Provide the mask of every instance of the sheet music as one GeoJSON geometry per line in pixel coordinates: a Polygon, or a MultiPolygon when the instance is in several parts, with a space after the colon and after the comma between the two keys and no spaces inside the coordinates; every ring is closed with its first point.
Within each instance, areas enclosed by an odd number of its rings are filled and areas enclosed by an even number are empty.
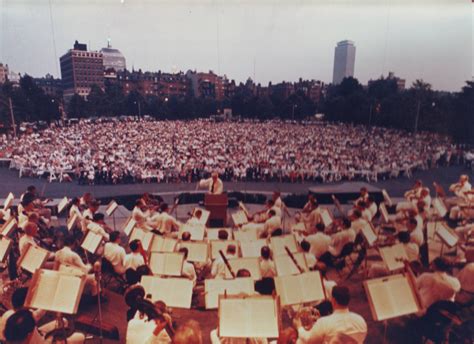
{"type": "MultiPolygon", "coordinates": [[[[234,259],[229,259],[229,263],[232,269],[235,274],[241,269],[245,269],[250,272],[251,276],[254,280],[259,280],[262,278],[261,273],[260,266],[258,258],[236,258],[234,259]]],[[[231,274],[226,265],[225,270],[226,278],[232,278],[231,274]]]]}
{"type": "Polygon", "coordinates": [[[174,252],[176,247],[178,243],[178,239],[169,238],[157,235],[154,235],[152,240],[150,249],[148,250],[151,252],[174,252]]]}
{"type": "Polygon", "coordinates": [[[209,218],[210,214],[211,213],[207,210],[202,208],[195,208],[193,211],[193,215],[195,214],[196,210],[200,210],[201,212],[201,216],[199,220],[199,223],[203,224],[201,225],[206,225],[207,222],[209,218]]]}
{"type": "Polygon", "coordinates": [[[33,277],[37,279],[34,287],[29,287],[31,288],[24,306],[28,307],[67,314],[73,314],[77,311],[78,301],[83,289],[84,281],[82,277],[50,270],[41,270],[33,277]]]}
{"type": "Polygon", "coordinates": [[[388,211],[385,205],[386,204],[382,202],[381,204],[380,202],[379,208],[381,215],[385,223],[389,223],[389,220],[388,211]]]}
{"type": "Polygon", "coordinates": [[[177,247],[177,251],[179,251],[179,249],[184,247],[188,249],[188,256],[187,260],[191,262],[194,262],[205,263],[208,261],[209,257],[209,247],[208,243],[204,242],[180,242],[177,247]]]}
{"type": "Polygon", "coordinates": [[[388,206],[392,206],[393,205],[392,201],[390,197],[385,189],[383,189],[382,192],[383,197],[388,206]]]}
{"type": "MultiPolygon", "coordinates": [[[[274,260],[277,273],[277,276],[282,276],[300,274],[300,272],[285,250],[285,254],[274,256],[274,260]]],[[[294,258],[298,263],[301,268],[305,271],[309,270],[306,260],[305,255],[302,251],[297,253],[293,253],[294,258]]]]}
{"type": "Polygon", "coordinates": [[[47,258],[50,253],[46,250],[34,245],[30,245],[22,258],[21,257],[20,267],[27,271],[34,274],[36,270],[41,268],[44,262],[47,258]]]}
{"type": "Polygon", "coordinates": [[[8,209],[11,205],[14,199],[14,197],[13,193],[10,192],[4,202],[3,209],[4,210],[8,210],[8,209]]]}
{"type": "Polygon", "coordinates": [[[321,208],[321,214],[320,212],[321,218],[325,227],[329,227],[333,222],[332,216],[327,208],[321,208]]]}
{"type": "Polygon", "coordinates": [[[241,242],[240,245],[242,256],[243,257],[260,257],[261,255],[261,248],[268,245],[267,239],[258,239],[258,240],[247,242],[241,242]]]}
{"type": "Polygon", "coordinates": [[[130,218],[127,223],[124,229],[124,233],[128,236],[129,236],[136,224],[136,221],[132,218],[130,218]]]}
{"type": "Polygon", "coordinates": [[[184,223],[180,228],[179,233],[179,237],[180,239],[184,231],[185,232],[189,232],[191,235],[191,240],[201,241],[204,239],[205,231],[205,225],[203,224],[194,224],[184,223]]]}
{"type": "Polygon", "coordinates": [[[279,334],[279,326],[278,309],[275,300],[269,296],[258,296],[260,297],[238,298],[229,298],[219,297],[219,337],[242,338],[276,338],[279,334]]]}
{"type": "Polygon", "coordinates": [[[374,231],[372,227],[369,223],[368,223],[361,227],[361,231],[363,234],[369,246],[373,246],[374,244],[377,240],[377,236],[374,231]]]}
{"type": "Polygon", "coordinates": [[[253,227],[245,230],[242,230],[242,229],[234,231],[234,236],[235,240],[237,240],[241,242],[251,242],[257,240],[258,240],[258,236],[257,232],[258,232],[257,228],[253,227]]]}
{"type": "Polygon", "coordinates": [[[272,252],[274,256],[281,255],[287,255],[285,248],[286,245],[292,253],[296,252],[298,251],[297,244],[296,240],[293,234],[289,234],[291,235],[287,235],[272,237],[270,239],[270,246],[272,250],[272,252]]]}
{"type": "Polygon", "coordinates": [[[291,228],[292,231],[299,232],[305,232],[306,230],[305,224],[303,222],[299,222],[299,223],[294,224],[291,228]]]}
{"type": "Polygon", "coordinates": [[[152,241],[155,235],[151,232],[138,227],[135,227],[132,232],[130,236],[129,241],[130,242],[134,240],[140,240],[143,247],[145,251],[148,251],[150,247],[152,241]]]}
{"type": "Polygon", "coordinates": [[[324,300],[325,296],[324,288],[321,276],[319,271],[311,271],[299,275],[275,276],[275,287],[278,295],[280,295],[282,306],[293,305],[324,300]]]}
{"type": "Polygon", "coordinates": [[[211,259],[215,259],[220,256],[219,255],[219,250],[222,250],[225,254],[229,245],[233,245],[237,248],[236,249],[237,254],[239,251],[239,242],[236,240],[212,240],[211,242],[210,240],[211,246],[211,259]]]}
{"type": "Polygon", "coordinates": [[[447,245],[450,247],[454,247],[457,243],[459,239],[456,233],[449,228],[445,223],[441,223],[437,226],[436,231],[436,233],[445,243],[447,245]]]}
{"type": "Polygon", "coordinates": [[[82,248],[93,254],[95,254],[103,238],[102,235],[92,232],[93,231],[88,231],[81,245],[82,248]]]}
{"type": "Polygon", "coordinates": [[[168,307],[173,307],[190,309],[191,305],[193,286],[193,282],[186,278],[162,278],[154,276],[143,276],[141,282],[141,283],[147,294],[151,294],[152,298],[152,302],[161,301],[165,302],[168,307]]]}
{"type": "Polygon", "coordinates": [[[251,278],[240,278],[236,279],[205,279],[205,301],[206,309],[214,309],[218,308],[218,299],[219,295],[235,295],[243,293],[249,295],[255,294],[254,280],[251,278]]]}
{"type": "Polygon", "coordinates": [[[68,219],[67,226],[68,231],[71,231],[74,227],[78,219],[78,215],[75,213],[74,212],[73,216],[68,219]]]}
{"type": "Polygon", "coordinates": [[[231,240],[233,239],[233,232],[231,228],[224,227],[226,228],[206,228],[206,236],[208,240],[218,240],[218,234],[220,230],[225,230],[228,234],[228,239],[231,240]]]}
{"type": "Polygon", "coordinates": [[[66,197],[64,197],[59,203],[57,207],[58,214],[60,214],[65,208],[68,204],[69,203],[69,199],[66,197]]]}
{"type": "Polygon", "coordinates": [[[184,257],[182,253],[160,252],[152,252],[150,256],[149,266],[153,274],[157,275],[174,276],[181,276],[184,261],[184,257]]]}
{"type": "Polygon", "coordinates": [[[418,312],[419,308],[415,296],[414,292],[409,282],[407,277],[401,274],[366,281],[365,284],[367,293],[373,307],[373,315],[374,319],[379,321],[393,318],[418,312]]]}
{"type": "Polygon", "coordinates": [[[383,260],[387,266],[390,272],[391,271],[402,269],[405,267],[403,261],[407,261],[408,257],[403,244],[397,244],[387,247],[380,247],[380,253],[383,260]]]}
{"type": "Polygon", "coordinates": [[[109,204],[106,209],[106,215],[110,217],[115,211],[118,207],[118,203],[114,200],[112,200],[109,204]]]}
{"type": "Polygon", "coordinates": [[[1,235],[5,237],[9,236],[11,232],[15,227],[17,224],[16,218],[12,217],[2,226],[1,233],[1,235]]]}
{"type": "Polygon", "coordinates": [[[241,210],[236,212],[231,215],[235,226],[239,226],[248,223],[248,220],[246,215],[244,211],[241,210]]]}
{"type": "Polygon", "coordinates": [[[4,262],[6,258],[11,242],[11,240],[5,237],[2,237],[0,240],[0,262],[4,262]]]}
{"type": "Polygon", "coordinates": [[[245,214],[247,218],[250,218],[250,214],[248,210],[243,202],[239,201],[238,203],[239,207],[245,214]]]}
{"type": "Polygon", "coordinates": [[[444,203],[441,199],[437,198],[434,198],[432,203],[433,207],[438,215],[441,217],[445,217],[448,211],[444,203]]]}

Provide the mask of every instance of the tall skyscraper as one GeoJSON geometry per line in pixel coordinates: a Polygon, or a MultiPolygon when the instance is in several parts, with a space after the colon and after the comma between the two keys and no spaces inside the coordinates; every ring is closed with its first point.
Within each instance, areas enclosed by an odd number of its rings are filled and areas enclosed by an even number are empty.
{"type": "Polygon", "coordinates": [[[335,51],[334,59],[333,80],[333,84],[339,84],[346,77],[350,77],[354,76],[355,55],[356,49],[353,42],[349,40],[343,40],[345,41],[338,42],[335,51]]]}
{"type": "Polygon", "coordinates": [[[103,57],[102,53],[95,51],[87,51],[87,44],[82,44],[76,41],[73,48],[61,57],[60,60],[62,83],[64,94],[64,99],[67,101],[76,93],[86,98],[89,95],[92,85],[96,85],[104,89],[104,76],[103,57]]]}
{"type": "Polygon", "coordinates": [[[110,43],[110,40],[108,40],[107,48],[102,48],[100,52],[101,52],[103,56],[103,60],[104,70],[114,69],[117,73],[126,69],[126,62],[125,58],[121,52],[117,49],[113,49],[110,43]]]}

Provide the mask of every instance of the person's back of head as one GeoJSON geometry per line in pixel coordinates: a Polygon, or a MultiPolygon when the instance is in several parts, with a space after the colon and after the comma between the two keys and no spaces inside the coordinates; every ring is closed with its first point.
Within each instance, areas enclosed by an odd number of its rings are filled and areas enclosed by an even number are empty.
{"type": "Polygon", "coordinates": [[[271,234],[271,237],[282,236],[283,234],[283,230],[280,228],[275,229],[271,234]]]}
{"type": "Polygon", "coordinates": [[[132,240],[129,244],[129,247],[132,252],[134,253],[138,252],[140,245],[140,241],[138,239],[134,239],[136,240],[132,240]]]}
{"type": "Polygon", "coordinates": [[[181,238],[182,241],[190,241],[191,239],[191,233],[187,231],[186,231],[182,233],[181,238]]]}
{"type": "Polygon", "coordinates": [[[202,334],[200,326],[196,321],[192,320],[188,320],[188,321],[178,327],[173,337],[173,344],[203,344],[202,338],[202,334]]]}
{"type": "Polygon", "coordinates": [[[249,270],[247,269],[239,269],[236,274],[236,277],[241,278],[247,277],[251,277],[251,274],[249,270]]]}
{"type": "Polygon", "coordinates": [[[410,233],[409,233],[406,231],[402,231],[397,234],[398,240],[402,243],[409,243],[410,241],[410,233]]]}
{"type": "Polygon", "coordinates": [[[342,308],[347,308],[349,304],[350,300],[350,292],[348,287],[342,286],[334,286],[332,290],[332,299],[336,304],[342,308]]]}
{"type": "Polygon", "coordinates": [[[232,244],[230,245],[228,245],[227,248],[226,253],[231,255],[235,255],[236,253],[236,246],[232,244]]]}
{"type": "Polygon", "coordinates": [[[199,219],[200,219],[202,215],[202,211],[199,209],[198,209],[194,212],[194,216],[199,219]]]}
{"type": "Polygon", "coordinates": [[[168,204],[166,203],[162,203],[160,207],[160,211],[163,213],[167,211],[168,209],[168,204]]]}
{"type": "Polygon", "coordinates": [[[309,251],[311,247],[310,243],[308,241],[304,240],[303,240],[300,245],[302,250],[305,252],[309,252],[309,251]]]}
{"type": "Polygon", "coordinates": [[[64,241],[64,245],[70,247],[72,247],[75,243],[75,239],[73,235],[69,235],[65,237],[64,241]]]}
{"type": "Polygon", "coordinates": [[[114,232],[110,233],[110,242],[117,242],[120,238],[120,232],[118,231],[112,231],[114,232]]]}
{"type": "Polygon", "coordinates": [[[17,289],[12,293],[11,302],[14,310],[18,310],[24,306],[24,302],[25,302],[28,291],[28,287],[21,287],[17,289]]]}
{"type": "Polygon", "coordinates": [[[34,193],[32,194],[36,193],[36,187],[33,185],[31,185],[27,187],[26,191],[29,193],[34,193]]]}
{"type": "Polygon", "coordinates": [[[343,228],[345,229],[349,229],[351,226],[351,222],[348,218],[344,218],[342,222],[343,228]]]}
{"type": "Polygon", "coordinates": [[[103,213],[95,213],[93,216],[93,221],[96,222],[100,222],[100,223],[104,221],[105,217],[103,213]]]}
{"type": "Polygon", "coordinates": [[[276,215],[276,213],[274,209],[270,209],[272,210],[269,210],[268,215],[269,213],[269,217],[272,217],[276,215]]]}
{"type": "Polygon", "coordinates": [[[224,229],[222,229],[218,231],[218,239],[221,240],[227,240],[229,235],[227,231],[224,229]]]}
{"type": "Polygon", "coordinates": [[[438,257],[434,259],[432,263],[433,268],[435,271],[444,272],[448,272],[449,270],[449,265],[445,259],[441,257],[438,257]]]}
{"type": "Polygon", "coordinates": [[[322,223],[317,223],[315,227],[317,232],[322,232],[322,234],[325,230],[325,225],[322,223]]]}
{"type": "Polygon", "coordinates": [[[27,222],[24,228],[24,230],[25,234],[32,237],[36,236],[36,235],[38,231],[38,226],[33,222],[27,222]]]}
{"type": "Polygon", "coordinates": [[[30,310],[24,309],[20,309],[10,316],[6,322],[4,332],[4,336],[8,343],[22,342],[27,339],[30,334],[35,330],[36,323],[32,314],[30,310]]]}
{"type": "Polygon", "coordinates": [[[271,255],[271,251],[269,247],[267,246],[262,246],[260,253],[261,253],[261,257],[265,260],[266,260],[270,259],[271,255]]]}

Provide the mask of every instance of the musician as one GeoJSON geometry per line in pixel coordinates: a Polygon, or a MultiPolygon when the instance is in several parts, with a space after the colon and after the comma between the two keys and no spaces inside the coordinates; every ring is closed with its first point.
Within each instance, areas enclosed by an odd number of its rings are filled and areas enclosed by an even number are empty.
{"type": "Polygon", "coordinates": [[[73,198],[71,202],[71,205],[69,209],[68,217],[69,219],[73,217],[75,214],[77,217],[78,221],[82,222],[83,218],[82,212],[80,208],[80,199],[78,198],[73,198]]]}
{"type": "Polygon", "coordinates": [[[312,271],[315,267],[317,263],[317,260],[315,256],[310,252],[311,246],[309,242],[305,240],[303,240],[300,244],[300,246],[302,250],[304,253],[305,259],[307,263],[308,268],[312,271]]]}
{"type": "Polygon", "coordinates": [[[136,239],[130,242],[129,245],[131,252],[126,255],[124,259],[124,266],[125,270],[131,269],[136,271],[140,267],[146,265],[147,259],[146,253],[143,248],[140,240],[136,239]]]}
{"type": "Polygon", "coordinates": [[[92,194],[88,192],[85,192],[81,198],[80,196],[80,207],[83,209],[81,210],[85,210],[90,207],[89,206],[92,201],[94,201],[92,194]]]}
{"type": "Polygon", "coordinates": [[[322,218],[321,213],[322,215],[322,210],[316,200],[312,204],[313,206],[311,212],[305,216],[303,216],[303,221],[305,225],[306,230],[310,233],[314,232],[314,229],[317,224],[322,223],[322,218]]]}
{"type": "Polygon", "coordinates": [[[135,206],[132,212],[132,217],[135,221],[136,222],[136,226],[143,229],[150,230],[152,229],[149,222],[150,214],[149,210],[145,203],[140,199],[136,201],[135,206]]]}
{"type": "MultiPolygon", "coordinates": [[[[220,279],[224,279],[226,276],[226,265],[222,257],[219,255],[214,261],[212,264],[211,271],[211,278],[220,279]]],[[[236,246],[232,244],[227,246],[226,252],[224,254],[227,259],[237,258],[238,257],[237,250],[236,246]]]]}
{"type": "Polygon", "coordinates": [[[449,190],[454,193],[457,197],[459,197],[464,200],[468,199],[469,195],[470,190],[471,191],[472,187],[469,181],[469,176],[464,174],[462,175],[461,175],[458,182],[451,185],[450,184],[449,190]]]}
{"type": "Polygon", "coordinates": [[[400,212],[413,209],[416,207],[416,203],[420,200],[422,189],[423,191],[423,185],[421,180],[417,180],[414,185],[413,188],[405,192],[404,196],[407,201],[403,202],[399,202],[396,207],[397,214],[399,212],[400,212]]]}
{"type": "Polygon", "coordinates": [[[217,195],[218,194],[222,194],[224,190],[223,183],[221,179],[220,180],[219,175],[216,171],[211,174],[211,178],[205,179],[200,180],[198,186],[200,188],[208,188],[209,193],[217,195]]]}
{"type": "Polygon", "coordinates": [[[56,252],[55,257],[55,269],[57,270],[61,264],[70,266],[77,269],[86,275],[86,283],[91,289],[91,296],[97,296],[99,290],[95,276],[90,273],[93,267],[89,264],[84,264],[81,258],[73,249],[76,243],[74,236],[67,236],[64,241],[64,247],[56,252]]]}
{"type": "Polygon", "coordinates": [[[110,237],[109,233],[113,231],[112,230],[105,222],[105,218],[104,214],[100,213],[95,213],[92,220],[87,226],[87,230],[100,235],[104,238],[104,240],[108,241],[110,237]]]}
{"type": "Polygon", "coordinates": [[[156,223],[156,227],[159,232],[164,235],[168,235],[179,230],[181,223],[179,222],[169,213],[170,211],[169,207],[167,203],[162,203],[160,207],[161,213],[161,215],[156,223]]]}
{"type": "Polygon", "coordinates": [[[125,262],[126,253],[125,249],[120,245],[121,240],[119,231],[113,231],[110,235],[110,241],[104,245],[104,252],[103,257],[109,261],[113,267],[115,272],[121,275],[125,273],[124,260],[125,262]]]}
{"type": "Polygon", "coordinates": [[[282,215],[283,211],[287,216],[291,216],[288,209],[286,205],[281,198],[281,194],[279,191],[275,191],[272,196],[272,200],[274,204],[274,208],[278,208],[276,209],[280,210],[280,217],[282,217],[283,213],[282,215]]]}
{"type": "Polygon", "coordinates": [[[360,195],[354,202],[356,205],[360,202],[367,202],[369,199],[369,195],[368,191],[366,187],[361,187],[360,191],[360,195]]]}
{"type": "Polygon", "coordinates": [[[316,343],[328,343],[339,334],[347,335],[358,343],[363,343],[367,334],[367,325],[363,317],[355,313],[349,311],[350,295],[349,288],[342,286],[335,286],[332,290],[332,295],[331,302],[333,309],[333,314],[319,318],[311,328],[307,329],[302,326],[301,319],[295,317],[294,324],[298,331],[298,337],[297,344],[316,343]]]}
{"type": "Polygon", "coordinates": [[[19,242],[19,247],[20,255],[23,255],[26,251],[27,247],[31,245],[34,246],[38,246],[36,239],[35,240],[38,231],[38,227],[35,223],[31,222],[27,222],[24,227],[24,234],[20,237],[19,242]]]}
{"type": "Polygon", "coordinates": [[[171,325],[171,318],[165,314],[157,310],[155,306],[149,300],[143,300],[138,302],[137,309],[138,310],[135,314],[134,318],[130,319],[127,326],[126,341],[127,344],[143,344],[141,343],[150,344],[165,344],[172,343],[171,338],[166,329],[167,325],[171,325]]]}
{"type": "Polygon", "coordinates": [[[199,323],[193,320],[188,320],[183,324],[178,327],[173,337],[173,344],[203,344],[201,329],[199,323]]]}
{"type": "Polygon", "coordinates": [[[98,211],[100,204],[97,200],[93,200],[88,203],[89,204],[87,209],[85,211],[84,209],[81,225],[82,231],[85,233],[87,231],[87,227],[89,223],[93,220],[94,214],[98,211]]]}
{"type": "Polygon", "coordinates": [[[332,235],[331,239],[331,243],[328,248],[328,251],[321,255],[319,259],[321,261],[325,264],[329,266],[333,265],[333,262],[336,257],[340,255],[344,246],[349,243],[354,243],[356,236],[355,231],[352,229],[350,220],[344,218],[342,230],[332,235]]]}
{"type": "Polygon", "coordinates": [[[324,224],[320,223],[316,225],[316,233],[309,235],[304,238],[310,245],[310,249],[309,252],[317,258],[318,258],[323,254],[328,251],[330,245],[332,240],[330,236],[324,233],[325,229],[324,224]]]}
{"type": "Polygon", "coordinates": [[[461,304],[466,304],[474,300],[474,262],[471,262],[464,266],[457,276],[458,279],[461,285],[461,289],[459,293],[458,293],[456,297],[456,301],[463,303],[461,304]]]}
{"type": "Polygon", "coordinates": [[[264,246],[261,248],[259,262],[262,278],[272,278],[276,276],[276,269],[275,264],[272,258],[271,257],[271,251],[269,247],[268,246],[264,246]]]}
{"type": "Polygon", "coordinates": [[[406,225],[404,230],[403,228],[401,231],[405,231],[406,230],[409,234],[410,232],[410,241],[414,243],[419,246],[423,245],[424,241],[423,230],[423,225],[422,223],[420,224],[415,217],[411,217],[406,221],[406,225]]]}
{"type": "Polygon", "coordinates": [[[422,273],[416,280],[416,285],[421,301],[422,306],[424,310],[428,309],[434,303],[441,300],[455,301],[456,293],[460,291],[461,287],[460,281],[455,277],[448,275],[449,266],[443,258],[437,256],[431,265],[433,272],[422,273]]]}
{"type": "Polygon", "coordinates": [[[268,213],[268,218],[265,222],[263,228],[263,232],[259,233],[259,237],[264,238],[270,237],[276,229],[281,228],[282,220],[281,222],[281,217],[277,216],[275,211],[274,209],[270,209],[268,213]]]}
{"type": "MultiPolygon", "coordinates": [[[[39,215],[45,219],[45,222],[49,223],[49,222],[51,218],[51,210],[46,208],[45,206],[49,201],[49,199],[42,201],[39,197],[35,186],[32,185],[27,188],[26,192],[21,195],[20,198],[21,203],[25,198],[32,199],[34,206],[35,210],[39,215]]],[[[19,212],[21,211],[21,207],[19,207],[19,212]]]]}
{"type": "Polygon", "coordinates": [[[182,276],[186,277],[192,281],[193,283],[193,287],[197,286],[196,285],[197,276],[195,268],[193,264],[187,260],[188,258],[188,249],[185,247],[181,247],[178,252],[183,254],[184,256],[184,261],[182,269],[182,276]]]}
{"type": "Polygon", "coordinates": [[[368,221],[362,217],[362,213],[359,209],[355,209],[352,213],[351,218],[350,216],[351,224],[351,228],[354,232],[356,235],[360,233],[360,231],[368,225],[368,221]]]}

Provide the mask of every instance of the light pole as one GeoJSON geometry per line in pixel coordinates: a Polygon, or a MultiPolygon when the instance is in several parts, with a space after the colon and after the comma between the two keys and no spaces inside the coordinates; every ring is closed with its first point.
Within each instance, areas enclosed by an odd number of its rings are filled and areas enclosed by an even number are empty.
{"type": "Polygon", "coordinates": [[[292,109],[292,119],[294,122],[295,108],[297,108],[297,104],[293,104],[292,109]]]}
{"type": "Polygon", "coordinates": [[[136,100],[138,101],[133,101],[135,102],[133,103],[138,105],[138,117],[141,117],[141,108],[140,101],[136,100]]]}

